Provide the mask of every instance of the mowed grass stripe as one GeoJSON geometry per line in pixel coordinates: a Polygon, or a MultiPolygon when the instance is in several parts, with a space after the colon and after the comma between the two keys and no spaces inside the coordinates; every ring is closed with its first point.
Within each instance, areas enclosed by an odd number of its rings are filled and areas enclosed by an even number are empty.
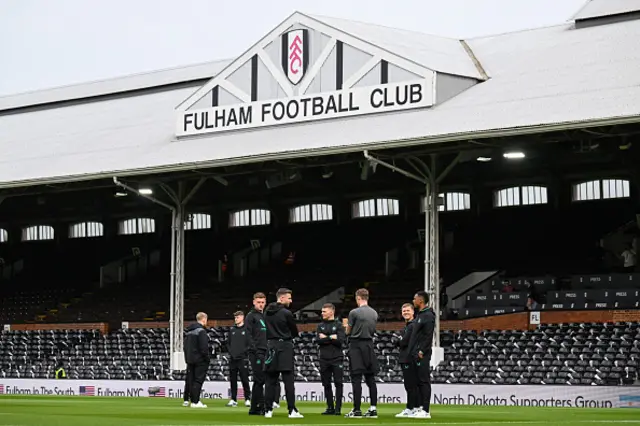
{"type": "MultiPolygon", "coordinates": [[[[335,426],[363,422],[370,424],[410,425],[423,423],[456,426],[497,424],[508,425],[542,425],[635,424],[640,425],[640,411],[631,409],[567,409],[519,407],[433,406],[431,420],[399,418],[393,416],[404,408],[400,405],[379,405],[379,419],[347,419],[336,416],[320,416],[325,407],[320,403],[299,403],[298,408],[305,415],[304,419],[288,419],[286,407],[276,410],[272,419],[248,415],[245,407],[232,408],[224,407],[225,400],[204,400],[209,409],[193,409],[182,407],[180,399],[158,398],[70,397],[46,396],[12,396],[0,398],[0,425],[95,426],[118,425],[126,426],[195,425],[201,426],[238,425],[285,425],[289,426],[302,425],[335,426]]],[[[344,414],[352,407],[350,403],[343,407],[344,414]]]]}

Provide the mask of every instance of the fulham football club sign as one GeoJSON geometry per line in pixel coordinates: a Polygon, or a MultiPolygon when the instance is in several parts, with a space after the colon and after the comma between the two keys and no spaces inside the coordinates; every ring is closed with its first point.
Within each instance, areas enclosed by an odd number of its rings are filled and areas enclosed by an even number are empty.
{"type": "Polygon", "coordinates": [[[309,55],[308,54],[308,30],[304,29],[299,29],[287,32],[282,35],[282,64],[284,73],[292,84],[296,85],[301,81],[305,74],[307,69],[309,55]]]}

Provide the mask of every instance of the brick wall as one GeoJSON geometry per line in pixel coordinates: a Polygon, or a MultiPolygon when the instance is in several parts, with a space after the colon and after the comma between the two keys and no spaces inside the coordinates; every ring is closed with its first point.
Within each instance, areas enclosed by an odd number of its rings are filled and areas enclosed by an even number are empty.
{"type": "MultiPolygon", "coordinates": [[[[541,312],[541,324],[578,323],[586,322],[593,323],[618,322],[640,322],[640,310],[599,310],[595,311],[551,311],[541,312]]],[[[441,321],[441,330],[525,330],[529,328],[529,312],[523,312],[487,317],[475,318],[463,320],[457,320],[441,321]]],[[[96,329],[105,334],[109,332],[108,323],[80,323],[78,324],[19,324],[11,325],[11,330],[92,330],[96,329]]],[[[169,322],[129,322],[129,328],[169,328],[169,322]]],[[[378,323],[378,330],[398,331],[405,325],[401,322],[378,323]]],[[[233,320],[209,320],[208,327],[233,326],[233,320]]],[[[311,332],[315,330],[317,324],[301,324],[298,328],[302,331],[311,332]]],[[[184,322],[185,327],[192,322],[184,322]]]]}

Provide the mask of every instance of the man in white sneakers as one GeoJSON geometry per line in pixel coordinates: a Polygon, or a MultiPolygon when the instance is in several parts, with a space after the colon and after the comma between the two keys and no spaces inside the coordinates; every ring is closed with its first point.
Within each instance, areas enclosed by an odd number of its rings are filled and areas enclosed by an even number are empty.
{"type": "Polygon", "coordinates": [[[244,314],[241,310],[234,313],[234,320],[235,324],[229,331],[227,341],[227,345],[230,358],[229,366],[230,370],[229,374],[231,393],[231,398],[227,406],[232,407],[237,407],[238,386],[237,383],[239,374],[243,387],[245,402],[245,406],[249,407],[251,404],[251,390],[249,383],[247,365],[248,358],[249,336],[244,323],[244,314]]]}
{"type": "Polygon", "coordinates": [[[419,291],[414,296],[413,303],[417,313],[409,343],[409,354],[414,363],[417,374],[418,391],[422,399],[420,407],[407,417],[414,418],[431,418],[430,411],[431,390],[430,373],[430,363],[432,355],[432,349],[436,315],[432,309],[428,307],[429,301],[429,295],[424,291],[419,291]]]}
{"type": "Polygon", "coordinates": [[[184,352],[187,365],[187,375],[186,380],[192,408],[206,408],[207,406],[200,401],[201,392],[208,368],[210,360],[209,341],[208,334],[205,328],[208,318],[207,314],[203,312],[199,312],[196,317],[196,323],[189,326],[184,339],[184,352]]]}

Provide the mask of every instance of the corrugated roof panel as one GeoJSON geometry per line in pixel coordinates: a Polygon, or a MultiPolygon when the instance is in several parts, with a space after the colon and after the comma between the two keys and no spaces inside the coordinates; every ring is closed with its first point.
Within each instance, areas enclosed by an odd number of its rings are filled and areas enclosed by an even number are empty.
{"type": "Polygon", "coordinates": [[[615,24],[575,30],[571,24],[471,40],[467,41],[492,77],[432,109],[375,115],[246,131],[222,133],[209,137],[174,142],[175,106],[192,93],[193,88],[139,95],[9,115],[0,117],[0,186],[33,183],[37,179],[45,179],[50,182],[94,178],[100,174],[163,171],[263,160],[280,156],[308,156],[378,147],[382,148],[472,137],[489,132],[539,131],[546,128],[603,119],[613,119],[640,122],[640,50],[636,47],[640,36],[640,21],[628,21],[615,24]]]}
{"type": "Polygon", "coordinates": [[[322,16],[312,16],[314,19],[361,39],[418,64],[438,72],[481,79],[481,75],[459,40],[431,35],[422,33],[347,20],[322,16]]]}
{"type": "Polygon", "coordinates": [[[221,60],[177,68],[156,71],[103,80],[36,91],[0,97],[0,111],[8,110],[57,102],[83,99],[100,96],[180,83],[185,82],[212,78],[231,62],[231,60],[221,60]]]}
{"type": "Polygon", "coordinates": [[[640,11],[640,0],[589,0],[574,16],[574,20],[592,19],[609,16],[640,11]]]}

